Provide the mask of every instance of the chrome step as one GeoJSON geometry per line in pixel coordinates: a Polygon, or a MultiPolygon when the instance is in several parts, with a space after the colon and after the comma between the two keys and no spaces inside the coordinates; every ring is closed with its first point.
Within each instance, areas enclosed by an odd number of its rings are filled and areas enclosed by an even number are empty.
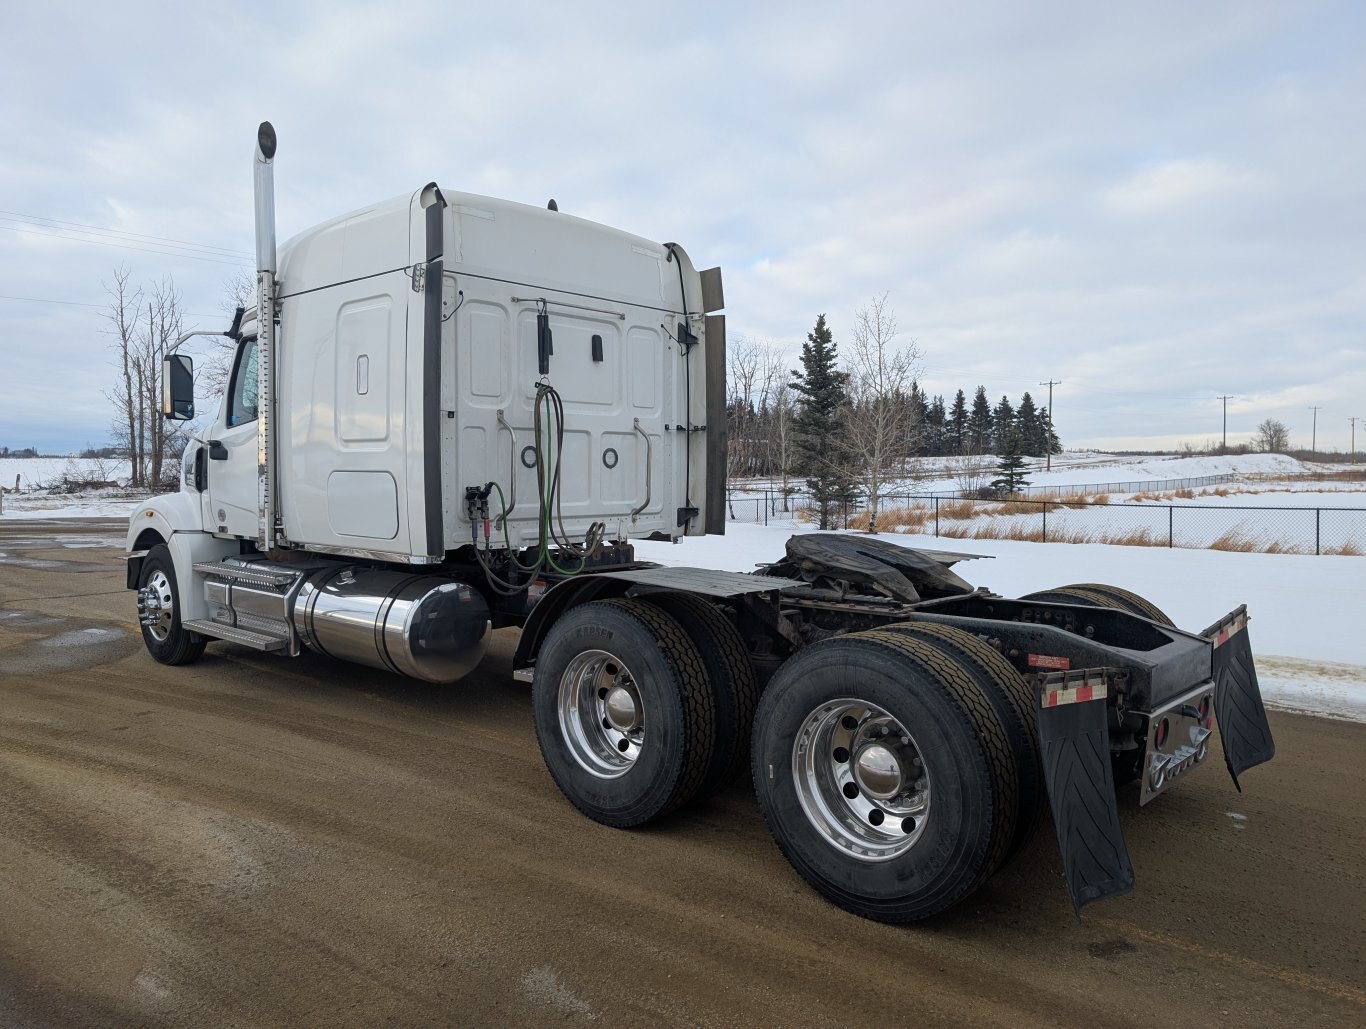
{"type": "Polygon", "coordinates": [[[288,649],[289,640],[267,634],[227,625],[209,620],[192,620],[181,623],[185,629],[210,637],[240,644],[264,652],[268,652],[288,649]]]}
{"type": "Polygon", "coordinates": [[[255,566],[247,563],[220,561],[194,562],[193,569],[198,573],[252,585],[277,588],[291,586],[302,577],[302,573],[255,566]]]}

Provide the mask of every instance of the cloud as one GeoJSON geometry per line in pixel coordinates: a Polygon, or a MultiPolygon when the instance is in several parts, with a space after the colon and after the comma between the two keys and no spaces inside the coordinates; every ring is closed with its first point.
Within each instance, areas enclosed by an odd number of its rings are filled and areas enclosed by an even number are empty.
{"type": "MultiPolygon", "coordinates": [[[[568,10],[521,2],[462,9],[430,2],[406,6],[402,18],[369,4],[243,3],[200,11],[154,4],[16,6],[3,15],[10,51],[0,71],[0,123],[12,145],[0,165],[0,208],[250,253],[252,241],[250,152],[257,122],[269,117],[281,133],[276,172],[279,237],[427,182],[541,205],[553,195],[563,210],[684,245],[700,266],[724,266],[731,330],[795,349],[822,311],[842,339],[858,307],[886,289],[904,332],[919,341],[931,389],[1019,393],[1052,378],[1065,442],[1203,437],[1229,392],[1249,430],[1268,415],[1295,425],[1305,404],[1320,405],[1320,438],[1347,445],[1347,421],[1366,393],[1366,255],[1366,139],[1355,129],[1366,88],[1366,13],[1358,3],[1151,5],[1136,8],[987,2],[951,10],[895,4],[680,5],[587,3],[568,10]]],[[[0,443],[41,429],[80,446],[109,423],[101,391],[111,372],[98,309],[0,300],[0,443]]],[[[22,234],[0,216],[0,293],[100,304],[100,283],[122,259],[142,282],[173,274],[191,311],[213,317],[233,266],[22,234]]]]}

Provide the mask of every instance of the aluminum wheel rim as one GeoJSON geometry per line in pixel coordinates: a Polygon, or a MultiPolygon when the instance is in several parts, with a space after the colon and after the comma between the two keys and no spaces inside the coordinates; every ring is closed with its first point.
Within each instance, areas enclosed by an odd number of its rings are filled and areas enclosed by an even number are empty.
{"type": "Polygon", "coordinates": [[[558,694],[558,715],[562,735],[575,762],[591,775],[603,779],[616,779],[631,769],[641,754],[645,739],[644,711],[635,677],[619,658],[604,650],[588,650],[572,658],[560,679],[558,694]]]}
{"type": "Polygon", "coordinates": [[[142,591],[144,604],[143,624],[154,639],[159,642],[164,642],[169,636],[172,628],[174,604],[174,599],[170,581],[164,572],[158,569],[153,571],[142,591]]]}
{"type": "Polygon", "coordinates": [[[931,803],[930,777],[912,733],[884,709],[858,698],[842,698],[829,701],[810,712],[801,724],[793,743],[792,768],[798,799],[807,818],[824,842],[857,859],[873,862],[890,860],[910,850],[922,838],[931,803]]]}

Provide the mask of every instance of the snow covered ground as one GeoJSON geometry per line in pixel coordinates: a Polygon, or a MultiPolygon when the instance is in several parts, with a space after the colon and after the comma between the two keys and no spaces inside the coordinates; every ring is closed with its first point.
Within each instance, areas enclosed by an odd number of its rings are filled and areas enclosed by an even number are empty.
{"type": "MultiPolygon", "coordinates": [[[[885,534],[881,538],[897,544],[980,554],[992,559],[959,563],[955,570],[969,581],[1008,597],[1075,582],[1104,582],[1135,591],[1164,610],[1182,628],[1198,632],[1240,604],[1248,604],[1251,637],[1264,696],[1274,706],[1366,722],[1366,558],[1247,553],[1097,545],[1043,544],[990,540],[947,540],[924,536],[885,534]]],[[[757,563],[779,558],[793,526],[728,524],[726,536],[688,539],[678,544],[637,543],[637,556],[660,563],[751,571],[757,563]]]]}

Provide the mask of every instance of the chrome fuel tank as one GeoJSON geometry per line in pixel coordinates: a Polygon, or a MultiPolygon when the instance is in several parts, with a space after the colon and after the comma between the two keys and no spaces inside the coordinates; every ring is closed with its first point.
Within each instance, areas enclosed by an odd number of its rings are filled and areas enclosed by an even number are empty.
{"type": "Polygon", "coordinates": [[[467,584],[431,576],[389,570],[348,567],[338,570],[333,567],[312,574],[301,588],[293,613],[294,627],[307,645],[330,656],[396,672],[406,676],[434,683],[451,683],[470,673],[486,653],[491,632],[490,612],[482,594],[467,584]]]}

